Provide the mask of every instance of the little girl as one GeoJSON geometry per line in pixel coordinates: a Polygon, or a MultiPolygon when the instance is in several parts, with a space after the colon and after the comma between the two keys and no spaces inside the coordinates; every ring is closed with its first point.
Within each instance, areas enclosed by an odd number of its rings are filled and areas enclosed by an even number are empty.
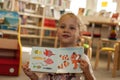
{"type": "MultiPolygon", "coordinates": [[[[82,79],[87,80],[96,80],[94,75],[93,72],[88,56],[84,54],[84,56],[83,54],[79,60],[79,65],[80,63],[79,69],[80,67],[83,71],[82,75],[80,72],[79,74],[77,73],[78,74],[74,73],[70,74],[70,73],[63,74],[53,73],[40,73],[39,77],[36,73],[35,73],[31,71],[30,70],[28,67],[28,63],[22,66],[23,70],[28,77],[32,80],[84,80],[82,79]]],[[[80,24],[81,24],[78,17],[72,13],[67,13],[63,15],[62,15],[60,19],[59,20],[59,24],[57,28],[57,35],[60,42],[60,47],[77,47],[77,43],[80,37],[80,24]]]]}

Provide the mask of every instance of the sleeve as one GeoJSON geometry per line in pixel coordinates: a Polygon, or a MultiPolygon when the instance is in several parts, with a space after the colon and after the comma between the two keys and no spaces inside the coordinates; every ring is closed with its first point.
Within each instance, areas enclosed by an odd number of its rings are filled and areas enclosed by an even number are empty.
{"type": "Polygon", "coordinates": [[[90,72],[92,75],[94,79],[95,80],[96,80],[95,76],[93,72],[92,66],[89,59],[87,55],[84,54],[81,58],[87,61],[89,65],[89,68],[90,72]]]}

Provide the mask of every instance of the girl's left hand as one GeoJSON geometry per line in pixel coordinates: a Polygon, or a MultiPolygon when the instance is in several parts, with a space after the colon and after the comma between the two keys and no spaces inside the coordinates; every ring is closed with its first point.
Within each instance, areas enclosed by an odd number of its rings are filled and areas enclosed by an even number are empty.
{"type": "Polygon", "coordinates": [[[84,73],[85,71],[85,73],[89,71],[89,64],[87,63],[88,62],[82,59],[79,59],[80,67],[83,71],[84,73]]]}
{"type": "Polygon", "coordinates": [[[80,67],[83,71],[83,73],[85,76],[85,80],[94,80],[94,78],[91,73],[89,67],[89,65],[87,61],[80,58],[78,61],[80,63],[80,67]]]}

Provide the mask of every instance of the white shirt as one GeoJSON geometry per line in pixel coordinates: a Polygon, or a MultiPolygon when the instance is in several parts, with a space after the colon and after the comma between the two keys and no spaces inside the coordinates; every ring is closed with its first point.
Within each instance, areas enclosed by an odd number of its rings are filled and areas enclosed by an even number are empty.
{"type": "MultiPolygon", "coordinates": [[[[80,74],[77,73],[76,75],[75,73],[69,74],[71,73],[67,74],[69,73],[65,74],[59,74],[55,73],[57,74],[53,73],[49,74],[50,73],[40,73],[39,75],[38,73],[39,79],[40,80],[85,80],[85,79],[84,75],[79,73],[80,74]]],[[[86,56],[85,54],[81,56],[82,59],[87,61],[89,65],[89,69],[92,76],[93,76],[94,80],[96,80],[95,76],[94,75],[92,67],[89,59],[87,55],[86,56]]]]}

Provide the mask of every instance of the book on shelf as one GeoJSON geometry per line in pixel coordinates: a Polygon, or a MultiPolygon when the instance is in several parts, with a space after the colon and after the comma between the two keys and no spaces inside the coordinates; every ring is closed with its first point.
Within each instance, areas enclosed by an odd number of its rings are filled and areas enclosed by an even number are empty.
{"type": "Polygon", "coordinates": [[[3,6],[3,10],[12,10],[13,0],[5,0],[3,6]]]}
{"type": "Polygon", "coordinates": [[[53,11],[54,10],[49,7],[51,6],[46,6],[45,9],[45,16],[48,17],[54,17],[53,11]]]}
{"type": "Polygon", "coordinates": [[[62,0],[54,0],[53,3],[53,5],[57,6],[61,6],[62,4],[62,0]]]}
{"type": "Polygon", "coordinates": [[[45,0],[45,5],[52,5],[52,1],[54,0],[45,0]]]}
{"type": "Polygon", "coordinates": [[[61,15],[60,10],[54,9],[54,17],[55,19],[59,19],[61,15]]]}
{"type": "Polygon", "coordinates": [[[56,26],[56,21],[52,19],[49,19],[45,18],[44,22],[44,26],[47,27],[55,28],[56,26]]]}
{"type": "Polygon", "coordinates": [[[9,30],[17,31],[19,22],[19,16],[17,12],[9,11],[0,10],[0,29],[9,30]]]}
{"type": "Polygon", "coordinates": [[[69,9],[70,7],[70,0],[62,0],[61,4],[63,5],[61,5],[63,9],[69,9]]]}
{"type": "Polygon", "coordinates": [[[56,31],[45,30],[44,36],[50,36],[55,37],[56,35],[56,31]]]}
{"type": "Polygon", "coordinates": [[[45,30],[44,32],[44,36],[50,36],[50,30],[45,30]]]}
{"type": "Polygon", "coordinates": [[[32,49],[30,59],[30,64],[29,66],[32,71],[43,72],[61,73],[80,73],[83,71],[80,68],[79,60],[84,53],[84,49],[83,47],[79,47],[73,48],[74,47],[66,48],[57,48],[41,47],[32,47],[32,49]]]}

